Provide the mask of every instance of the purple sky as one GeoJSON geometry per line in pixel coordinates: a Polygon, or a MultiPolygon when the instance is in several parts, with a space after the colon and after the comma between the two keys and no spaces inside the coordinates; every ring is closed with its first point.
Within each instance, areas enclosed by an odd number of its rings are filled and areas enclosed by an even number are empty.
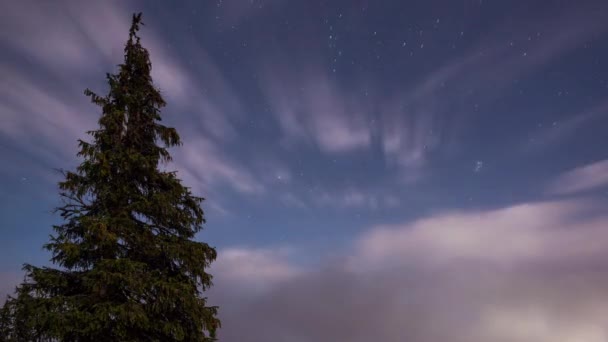
{"type": "Polygon", "coordinates": [[[58,218],[50,212],[59,202],[56,185],[60,178],[53,168],[75,168],[78,139],[94,128],[101,112],[82,94],[86,87],[105,94],[104,76],[120,64],[132,13],[143,11],[142,42],[151,52],[154,80],[169,103],[162,116],[181,133],[185,146],[173,150],[173,167],[194,192],[207,198],[203,205],[208,223],[199,238],[218,247],[219,258],[212,268],[216,285],[209,294],[211,303],[220,305],[221,342],[303,341],[522,342],[602,342],[608,339],[608,99],[608,4],[604,0],[550,1],[435,0],[431,1],[298,0],[138,1],[21,1],[0,1],[0,189],[2,238],[0,242],[0,296],[4,297],[22,278],[22,263],[48,264],[49,255],[41,250],[58,218]]]}

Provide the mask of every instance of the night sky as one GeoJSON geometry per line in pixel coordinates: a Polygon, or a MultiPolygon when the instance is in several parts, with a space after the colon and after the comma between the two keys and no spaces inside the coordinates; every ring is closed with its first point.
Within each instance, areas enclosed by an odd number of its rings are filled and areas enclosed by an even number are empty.
{"type": "Polygon", "coordinates": [[[52,211],[60,202],[56,185],[61,179],[55,168],[73,169],[78,165],[77,140],[96,127],[100,112],[83,94],[85,87],[106,94],[105,73],[117,71],[133,12],[143,12],[142,44],[151,52],[153,78],[168,103],[162,117],[181,134],[184,146],[170,150],[175,160],[170,166],[197,195],[203,196],[207,223],[198,238],[217,247],[219,256],[212,268],[215,286],[208,294],[211,303],[220,305],[220,342],[386,341],[437,342],[599,342],[608,341],[608,31],[608,1],[508,0],[381,1],[255,0],[181,1],[0,1],[0,241],[0,296],[4,297],[22,278],[22,263],[48,264],[49,254],[41,249],[59,218],[52,211]]]}

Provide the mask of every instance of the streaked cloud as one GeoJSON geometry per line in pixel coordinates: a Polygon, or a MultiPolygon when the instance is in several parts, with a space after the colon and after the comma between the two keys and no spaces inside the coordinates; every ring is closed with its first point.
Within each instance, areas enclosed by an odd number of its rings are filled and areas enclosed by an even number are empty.
{"type": "Polygon", "coordinates": [[[382,101],[382,128],[381,135],[383,151],[389,162],[412,172],[426,165],[429,152],[439,147],[442,133],[438,122],[440,113],[431,98],[426,98],[429,102],[416,104],[410,103],[396,95],[392,100],[382,101]]]}
{"type": "Polygon", "coordinates": [[[395,208],[399,206],[401,202],[398,196],[392,195],[387,191],[381,191],[377,189],[371,189],[365,190],[352,187],[329,192],[317,191],[312,191],[310,201],[315,204],[327,207],[331,207],[343,209],[363,208],[373,210],[384,208],[395,208]]]}
{"type": "Polygon", "coordinates": [[[231,141],[235,139],[237,135],[232,121],[243,117],[244,111],[241,101],[228,80],[224,76],[222,71],[209,54],[191,37],[184,39],[189,39],[188,49],[182,53],[187,53],[188,59],[196,61],[196,63],[185,64],[185,57],[170,51],[162,41],[154,37],[154,33],[146,35],[144,31],[143,37],[151,37],[148,41],[144,42],[150,51],[153,66],[152,75],[155,82],[166,96],[168,103],[167,112],[176,112],[187,115],[178,118],[178,122],[187,123],[191,134],[198,134],[202,132],[220,142],[231,141]],[[200,83],[200,79],[204,79],[204,83],[200,83]]]}
{"type": "Polygon", "coordinates": [[[575,137],[577,132],[608,116],[608,100],[594,105],[590,108],[584,110],[578,113],[573,113],[563,120],[555,120],[534,131],[531,139],[523,144],[522,149],[526,152],[530,153],[537,152],[547,149],[559,143],[566,141],[575,137]]]}
{"type": "MultiPolygon", "coordinates": [[[[57,78],[54,84],[42,82],[28,77],[23,65],[6,63],[0,68],[1,77],[12,81],[0,84],[0,96],[3,115],[0,133],[16,142],[33,154],[53,165],[73,160],[76,153],[77,139],[89,139],[85,132],[95,128],[100,111],[81,93],[87,86],[101,94],[106,92],[95,87],[99,82],[88,84],[90,79],[101,80],[105,72],[114,72],[116,63],[121,62],[123,49],[127,36],[130,14],[120,3],[112,1],[85,5],[74,1],[48,4],[26,1],[17,6],[2,6],[11,14],[1,25],[6,28],[0,35],[0,39],[17,53],[40,64],[43,75],[57,78]],[[62,83],[70,75],[84,75],[75,86],[74,81],[62,83]],[[37,137],[28,143],[22,139],[27,136],[37,137]],[[8,34],[19,30],[23,35],[8,34]]],[[[167,47],[158,34],[144,26],[141,33],[143,43],[150,50],[153,67],[153,79],[170,104],[165,110],[167,118],[177,110],[183,113],[190,110],[187,117],[181,116],[171,120],[180,123],[178,128],[185,140],[204,132],[214,139],[198,139],[182,151],[175,149],[176,160],[181,160],[180,156],[187,155],[189,159],[177,165],[181,172],[198,184],[202,181],[205,186],[227,184],[240,192],[256,192],[261,189],[247,169],[224,155],[221,143],[236,136],[229,118],[238,117],[242,111],[239,99],[209,55],[195,44],[190,45],[190,57],[197,59],[196,66],[186,67],[178,56],[167,47]],[[204,87],[192,75],[197,72],[214,85],[213,89],[204,87]]],[[[217,203],[218,212],[228,212],[217,203]]]]}
{"type": "Polygon", "coordinates": [[[559,176],[548,185],[547,192],[550,194],[565,195],[578,193],[600,189],[604,187],[608,187],[608,160],[602,160],[576,168],[566,172],[559,176]]]}
{"type": "Polygon", "coordinates": [[[244,193],[257,193],[265,191],[262,183],[257,180],[255,176],[245,169],[239,163],[223,154],[214,143],[201,137],[194,139],[189,139],[185,141],[183,146],[173,152],[175,165],[186,182],[196,187],[201,191],[205,192],[214,186],[227,186],[244,193]]]}
{"type": "Polygon", "coordinates": [[[2,6],[4,13],[0,31],[0,40],[24,56],[52,69],[57,69],[58,75],[63,71],[84,72],[99,71],[98,66],[103,65],[113,65],[122,57],[122,49],[126,40],[125,32],[128,32],[129,14],[114,1],[85,4],[77,1],[64,1],[60,3],[43,3],[27,0],[17,4],[2,6]],[[19,36],[11,33],[16,31],[20,31],[19,36]]]}
{"type": "Polygon", "coordinates": [[[285,65],[280,72],[268,72],[261,84],[261,89],[265,94],[288,141],[299,141],[316,144],[322,151],[329,153],[340,153],[369,148],[371,141],[371,134],[367,120],[369,114],[356,95],[340,90],[337,83],[319,69],[296,71],[285,65]]]}

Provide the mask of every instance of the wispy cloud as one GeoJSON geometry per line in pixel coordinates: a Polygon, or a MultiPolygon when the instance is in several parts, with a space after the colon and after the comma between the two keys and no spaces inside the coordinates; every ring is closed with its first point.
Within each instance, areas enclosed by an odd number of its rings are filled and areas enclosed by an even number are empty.
{"type": "Polygon", "coordinates": [[[0,97],[4,112],[0,134],[14,141],[39,159],[55,165],[58,161],[71,160],[76,154],[76,139],[87,139],[85,132],[95,128],[98,111],[81,92],[87,87],[94,88],[94,84],[78,84],[85,76],[96,75],[101,81],[106,70],[102,67],[111,67],[120,61],[130,17],[116,2],[89,4],[85,5],[74,1],[51,4],[27,1],[17,4],[2,5],[3,15],[0,44],[19,58],[3,60],[0,70],[3,79],[11,80],[0,85],[0,97]],[[36,74],[28,73],[28,60],[37,64],[36,74]],[[24,141],[23,137],[33,137],[24,141]],[[98,29],[106,26],[105,30],[98,29]]]}
{"type": "MultiPolygon", "coordinates": [[[[122,51],[127,37],[130,13],[117,2],[86,4],[70,1],[52,5],[26,1],[16,6],[2,6],[8,13],[1,25],[0,42],[18,55],[35,60],[41,67],[41,77],[33,78],[27,76],[24,65],[5,62],[0,67],[2,78],[11,81],[0,84],[0,96],[3,115],[0,134],[16,142],[39,159],[55,165],[73,159],[76,152],[76,139],[89,139],[85,132],[95,128],[100,109],[90,103],[81,91],[88,87],[94,88],[102,82],[86,83],[93,79],[101,81],[105,72],[114,72],[116,64],[122,61],[122,51]],[[67,83],[67,75],[85,75],[75,86],[73,80],[67,83]],[[22,137],[32,137],[27,144],[22,137]],[[57,88],[58,84],[70,85],[57,88]],[[45,77],[53,81],[44,82],[45,77]]],[[[192,145],[175,151],[179,169],[198,184],[202,182],[207,186],[215,182],[228,185],[241,192],[257,192],[262,188],[242,165],[230,160],[221,149],[221,143],[237,136],[229,118],[238,117],[242,110],[238,97],[208,54],[196,44],[189,44],[190,56],[198,61],[194,66],[187,66],[179,56],[171,52],[158,34],[144,26],[141,32],[143,44],[150,49],[153,66],[153,79],[164,94],[169,104],[165,112],[168,117],[174,111],[189,112],[187,117],[180,116],[172,122],[189,124],[177,126],[187,140],[198,134],[205,133],[213,139],[194,139],[192,145]],[[208,88],[198,83],[193,75],[198,73],[214,87],[208,88]]],[[[105,89],[97,91],[104,94],[105,89]]]]}
{"type": "MultiPolygon", "coordinates": [[[[514,30],[511,23],[497,23],[487,34],[488,39],[480,41],[459,58],[456,58],[430,74],[407,95],[407,102],[423,102],[429,96],[436,96],[438,92],[447,89],[450,102],[457,102],[458,98],[451,95],[462,96],[477,99],[494,100],[505,87],[512,87],[514,81],[545,66],[550,62],[567,53],[581,47],[595,35],[606,32],[608,26],[603,19],[603,14],[585,5],[580,7],[568,6],[549,11],[542,17],[532,21],[524,22],[514,30]],[[510,32],[510,40],[499,32],[510,32]],[[495,39],[498,35],[503,39],[495,39]]],[[[447,103],[448,108],[456,103],[447,103]]]]}
{"type": "Polygon", "coordinates": [[[428,153],[438,147],[441,142],[441,134],[435,102],[413,104],[395,95],[393,100],[385,101],[382,107],[382,129],[381,134],[383,150],[388,161],[411,171],[423,166],[427,162],[428,153]]]}
{"type": "Polygon", "coordinates": [[[374,210],[395,209],[401,206],[402,201],[396,192],[381,187],[369,188],[360,188],[352,186],[340,187],[335,187],[331,189],[323,188],[317,186],[302,188],[288,186],[280,188],[273,187],[278,194],[278,198],[285,206],[298,208],[315,210],[321,208],[336,210],[346,210],[357,209],[374,210]]]}
{"type": "Polygon", "coordinates": [[[261,86],[288,141],[301,141],[315,144],[323,151],[329,153],[340,153],[369,148],[371,141],[371,135],[366,108],[355,95],[341,90],[335,81],[330,78],[328,74],[315,67],[297,72],[284,66],[281,72],[268,72],[263,79],[261,86]]]}
{"type": "MultiPolygon", "coordinates": [[[[376,100],[381,105],[385,126],[381,134],[385,152],[389,158],[407,167],[424,165],[430,153],[453,142],[470,128],[470,120],[476,116],[483,114],[479,109],[485,104],[492,103],[510,89],[517,86],[517,82],[542,69],[552,62],[581,47],[596,35],[603,34],[608,30],[600,12],[594,12],[588,5],[577,8],[569,7],[548,13],[543,17],[513,30],[510,24],[497,23],[488,34],[489,39],[479,41],[459,57],[453,58],[391,97],[376,100]],[[500,32],[510,32],[510,39],[500,32]]],[[[561,123],[539,138],[544,144],[561,137],[606,112],[605,102],[569,122],[561,123]]]]}
{"type": "Polygon", "coordinates": [[[308,209],[309,205],[302,199],[298,196],[296,195],[292,192],[284,192],[279,195],[279,197],[280,201],[285,205],[289,207],[294,207],[304,209],[308,209]]]}
{"type": "Polygon", "coordinates": [[[0,86],[0,97],[3,116],[1,120],[0,133],[5,137],[15,142],[20,142],[20,146],[32,154],[38,156],[38,160],[54,164],[60,161],[70,160],[76,153],[76,139],[86,139],[86,131],[95,127],[96,115],[86,115],[87,112],[92,112],[92,107],[84,97],[79,100],[75,100],[51,88],[46,87],[35,80],[16,73],[7,67],[0,66],[0,73],[5,80],[10,78],[11,82],[3,82],[0,86]],[[24,141],[23,137],[32,137],[24,141]]]}
{"type": "Polygon", "coordinates": [[[372,210],[398,207],[401,203],[399,197],[391,194],[387,191],[380,191],[376,189],[372,190],[365,190],[353,188],[352,187],[341,190],[328,192],[324,191],[313,191],[310,199],[312,203],[326,207],[331,207],[345,209],[360,208],[364,208],[372,210]]]}
{"type": "Polygon", "coordinates": [[[564,195],[585,192],[599,189],[603,187],[608,187],[608,160],[602,160],[597,162],[579,167],[566,172],[559,176],[548,185],[547,190],[548,194],[564,195]]]}
{"type": "Polygon", "coordinates": [[[197,62],[189,64],[182,62],[186,60],[175,53],[170,53],[163,42],[152,36],[148,43],[144,42],[149,48],[153,65],[152,75],[155,82],[166,96],[169,103],[168,109],[187,113],[187,117],[179,118],[180,123],[188,121],[191,133],[199,133],[203,132],[221,142],[234,140],[237,135],[231,120],[237,120],[242,117],[244,111],[240,99],[211,56],[192,38],[188,46],[188,50],[183,53],[188,53],[188,58],[197,62]],[[199,79],[203,79],[205,83],[201,83],[199,79]]]}
{"type": "Polygon", "coordinates": [[[608,218],[599,207],[588,201],[528,203],[491,211],[447,213],[400,225],[373,228],[359,238],[342,259],[324,259],[316,270],[294,266],[287,254],[241,250],[225,254],[228,261],[217,268],[216,286],[211,299],[222,307],[220,315],[223,321],[222,340],[252,342],[272,339],[330,341],[455,341],[506,341],[535,342],[602,341],[608,338],[606,330],[608,312],[603,304],[608,298],[608,278],[603,262],[608,255],[608,218]],[[265,291],[247,291],[247,284],[254,284],[265,291]],[[229,278],[222,276],[225,271],[236,270],[229,278]]]}
{"type": "Polygon", "coordinates": [[[571,139],[575,134],[586,127],[603,118],[608,117],[608,101],[604,101],[594,106],[579,113],[574,113],[564,120],[556,120],[538,129],[532,134],[532,138],[523,144],[522,149],[525,152],[537,152],[550,147],[555,144],[571,139]]]}
{"type": "Polygon", "coordinates": [[[224,154],[210,141],[201,137],[190,139],[185,141],[183,146],[174,151],[174,159],[175,165],[187,183],[192,185],[205,192],[214,186],[225,186],[232,187],[234,190],[245,193],[258,193],[263,192],[265,188],[262,183],[258,181],[254,175],[224,154]]]}
{"type": "Polygon", "coordinates": [[[129,23],[129,13],[121,8],[117,2],[110,2],[86,4],[75,1],[66,1],[52,4],[26,0],[18,4],[14,3],[2,6],[3,12],[2,28],[0,32],[0,38],[1,42],[24,56],[52,69],[58,69],[62,71],[71,70],[75,72],[83,72],[98,71],[97,66],[112,63],[120,59],[129,23]],[[19,35],[13,34],[20,31],[19,35]]]}
{"type": "Polygon", "coordinates": [[[294,181],[294,176],[291,168],[286,163],[270,153],[258,151],[254,159],[251,160],[249,164],[252,171],[260,181],[270,185],[282,186],[286,186],[290,184],[294,181]]]}
{"type": "MultiPolygon", "coordinates": [[[[405,179],[414,180],[425,174],[420,170],[426,165],[432,153],[444,147],[455,149],[458,137],[469,129],[471,118],[481,114],[479,108],[500,98],[519,81],[540,70],[556,59],[575,50],[595,35],[606,31],[608,27],[599,15],[583,5],[582,9],[564,8],[550,12],[538,20],[524,24],[513,32],[510,23],[496,23],[487,35],[493,39],[480,39],[458,57],[448,60],[442,65],[425,75],[417,75],[409,81],[380,92],[364,92],[362,87],[338,87],[339,79],[320,59],[310,59],[305,63],[288,63],[286,58],[272,64],[272,71],[266,72],[261,79],[260,87],[272,109],[287,141],[316,144],[326,154],[337,154],[355,151],[369,151],[377,136],[388,163],[402,168],[405,179]],[[511,34],[504,36],[505,26],[511,34]]],[[[369,77],[353,76],[369,83],[374,83],[369,77]]]]}

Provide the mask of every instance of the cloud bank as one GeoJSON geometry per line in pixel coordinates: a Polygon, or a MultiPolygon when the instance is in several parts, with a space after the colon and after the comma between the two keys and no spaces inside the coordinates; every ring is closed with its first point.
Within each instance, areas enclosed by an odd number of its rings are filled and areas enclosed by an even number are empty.
{"type": "Polygon", "coordinates": [[[604,262],[608,256],[608,214],[593,200],[578,200],[529,203],[489,211],[445,213],[400,225],[375,227],[358,238],[351,248],[340,257],[324,259],[324,263],[315,268],[299,266],[286,254],[271,250],[235,249],[220,255],[220,260],[214,267],[216,286],[210,294],[213,301],[220,305],[224,325],[220,337],[224,342],[291,341],[402,341],[424,342],[447,341],[551,342],[604,341],[608,338],[608,268],[604,262]]]}

